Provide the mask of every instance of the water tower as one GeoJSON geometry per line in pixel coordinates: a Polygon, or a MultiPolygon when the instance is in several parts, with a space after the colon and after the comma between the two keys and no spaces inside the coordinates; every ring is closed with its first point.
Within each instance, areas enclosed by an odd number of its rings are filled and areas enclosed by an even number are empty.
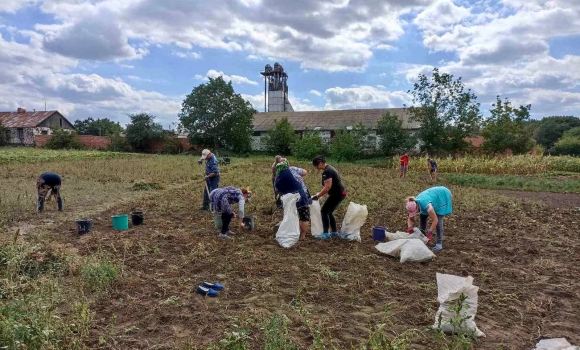
{"type": "Polygon", "coordinates": [[[264,95],[265,101],[264,106],[265,112],[284,112],[288,111],[293,112],[293,108],[288,99],[288,89],[287,82],[288,76],[284,71],[283,67],[278,63],[276,62],[273,69],[268,63],[265,67],[264,71],[260,74],[264,76],[264,95]]]}

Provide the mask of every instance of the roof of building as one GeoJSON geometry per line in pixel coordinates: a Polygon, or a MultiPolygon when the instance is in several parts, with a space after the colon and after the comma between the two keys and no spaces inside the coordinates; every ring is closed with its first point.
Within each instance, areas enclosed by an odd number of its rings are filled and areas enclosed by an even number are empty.
{"type": "Polygon", "coordinates": [[[277,112],[259,113],[255,114],[253,119],[254,131],[268,131],[274,127],[274,121],[286,118],[296,131],[311,130],[319,129],[320,130],[339,130],[354,126],[361,122],[367,128],[372,129],[376,129],[379,121],[387,111],[396,115],[403,121],[403,128],[410,129],[418,129],[420,125],[409,120],[410,115],[405,108],[389,108],[387,109],[363,109],[341,110],[312,111],[296,112],[277,112]]]}
{"type": "Polygon", "coordinates": [[[50,117],[54,114],[59,112],[55,110],[53,111],[23,112],[0,112],[0,122],[4,128],[31,128],[35,127],[46,119],[50,117]]]}

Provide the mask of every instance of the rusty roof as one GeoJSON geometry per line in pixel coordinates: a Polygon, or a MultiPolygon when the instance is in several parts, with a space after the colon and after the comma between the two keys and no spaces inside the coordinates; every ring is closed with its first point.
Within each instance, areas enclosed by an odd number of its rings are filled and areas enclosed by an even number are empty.
{"type": "Polygon", "coordinates": [[[396,115],[403,121],[403,128],[410,129],[418,129],[420,125],[409,120],[410,115],[405,108],[388,108],[386,109],[363,109],[341,110],[312,111],[298,112],[277,112],[259,113],[255,114],[253,119],[254,131],[267,131],[274,127],[274,121],[286,118],[296,131],[313,130],[316,128],[321,128],[318,130],[340,130],[355,126],[356,124],[361,123],[367,128],[372,129],[376,129],[379,121],[387,111],[396,115]]]}
{"type": "Polygon", "coordinates": [[[49,117],[56,113],[61,114],[57,111],[40,111],[36,112],[0,112],[0,123],[6,128],[31,128],[35,127],[49,117]]]}

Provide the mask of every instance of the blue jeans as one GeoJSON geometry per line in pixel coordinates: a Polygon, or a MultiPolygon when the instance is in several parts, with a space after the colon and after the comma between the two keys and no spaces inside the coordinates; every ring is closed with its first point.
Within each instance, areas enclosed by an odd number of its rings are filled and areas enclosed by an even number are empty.
{"type": "Polygon", "coordinates": [[[220,177],[219,175],[217,176],[212,178],[208,178],[206,181],[207,185],[208,188],[210,193],[209,194],[205,188],[204,191],[204,196],[202,209],[209,210],[210,204],[209,195],[211,192],[219,187],[219,183],[220,177]]]}
{"type": "MultiPolygon", "coordinates": [[[[437,241],[435,242],[438,244],[442,244],[442,242],[444,231],[444,215],[437,215],[438,221],[436,228],[437,241]]],[[[425,232],[427,225],[427,220],[429,216],[427,215],[420,214],[420,229],[424,232],[425,232]]]]}

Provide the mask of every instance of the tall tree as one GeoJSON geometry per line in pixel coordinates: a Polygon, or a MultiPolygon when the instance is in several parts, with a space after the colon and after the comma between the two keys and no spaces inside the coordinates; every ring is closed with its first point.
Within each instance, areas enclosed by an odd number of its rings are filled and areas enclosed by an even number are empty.
{"type": "Polygon", "coordinates": [[[408,131],[404,129],[402,125],[403,123],[398,117],[398,116],[389,112],[386,112],[378,123],[377,134],[381,137],[380,144],[380,150],[383,155],[388,156],[392,156],[398,153],[407,151],[415,147],[416,143],[416,139],[410,135],[408,131]]]}
{"type": "Polygon", "coordinates": [[[96,120],[90,117],[84,120],[76,120],[74,123],[77,133],[81,135],[106,136],[120,133],[122,132],[122,128],[118,122],[111,121],[107,118],[100,119],[96,119],[96,120]]]}
{"type": "Polygon", "coordinates": [[[535,138],[538,143],[548,149],[552,148],[556,142],[560,139],[567,130],[577,127],[580,127],[580,119],[572,116],[552,116],[554,117],[543,118],[540,123],[535,135],[535,138]]]}
{"type": "Polygon", "coordinates": [[[216,149],[225,148],[240,152],[251,150],[251,136],[253,132],[253,115],[258,112],[240,95],[235,93],[231,82],[226,82],[221,76],[216,78],[209,78],[209,82],[195,87],[191,94],[187,95],[182,104],[182,109],[179,116],[182,125],[189,133],[189,140],[191,144],[203,146],[211,146],[216,149]]]}
{"type": "Polygon", "coordinates": [[[515,154],[521,154],[530,151],[535,144],[529,129],[526,124],[529,119],[529,113],[532,105],[523,106],[523,104],[517,108],[512,107],[511,103],[507,97],[503,102],[498,95],[497,99],[493,106],[494,108],[490,110],[490,116],[484,123],[484,127],[481,134],[485,139],[483,149],[487,152],[492,154],[504,152],[510,150],[515,154]]]}
{"type": "Polygon", "coordinates": [[[153,143],[163,139],[165,135],[161,124],[155,122],[155,116],[145,113],[140,113],[138,114],[133,114],[129,115],[131,122],[127,125],[126,132],[126,138],[129,144],[137,151],[149,151],[153,143]]]}
{"type": "Polygon", "coordinates": [[[292,150],[293,144],[296,142],[297,138],[293,128],[286,118],[274,121],[274,127],[268,131],[268,135],[265,141],[266,147],[269,152],[278,154],[283,155],[290,155],[292,150]]]}
{"type": "Polygon", "coordinates": [[[408,108],[412,121],[422,123],[417,135],[422,142],[421,149],[430,153],[454,153],[468,149],[469,143],[464,139],[470,136],[478,130],[482,118],[479,108],[480,104],[476,102],[477,97],[470,89],[466,90],[461,78],[454,79],[453,75],[445,73],[441,74],[438,69],[434,67],[431,78],[419,73],[418,81],[414,84],[413,90],[408,92],[413,96],[413,106],[408,108]]]}

